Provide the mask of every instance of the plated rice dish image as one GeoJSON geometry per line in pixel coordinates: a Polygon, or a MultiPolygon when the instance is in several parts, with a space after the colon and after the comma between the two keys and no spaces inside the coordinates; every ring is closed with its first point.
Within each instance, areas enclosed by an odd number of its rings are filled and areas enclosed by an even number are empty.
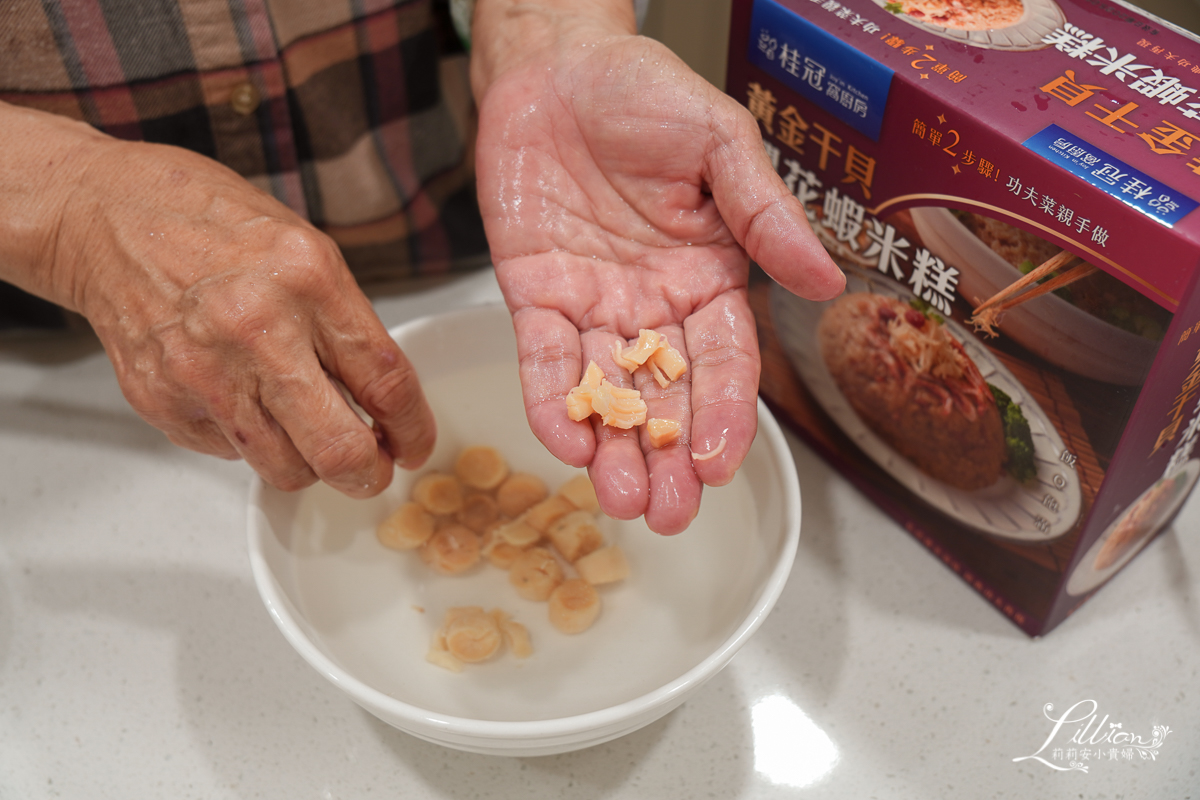
{"type": "Polygon", "coordinates": [[[1021,0],[901,0],[897,2],[888,2],[885,8],[894,13],[906,15],[918,21],[934,25],[961,30],[986,30],[1009,27],[1018,23],[1024,15],[1024,6],[1021,0]]]}
{"type": "Polygon", "coordinates": [[[833,380],[855,412],[875,434],[924,473],[955,488],[970,491],[992,486],[1008,471],[1021,482],[1036,476],[1029,426],[1016,405],[1002,392],[989,386],[959,341],[950,334],[939,315],[899,298],[867,292],[855,292],[842,296],[823,313],[816,329],[820,352],[833,380]]]}
{"type": "Polygon", "coordinates": [[[1043,39],[1065,21],[1065,15],[1055,0],[874,0],[875,4],[904,22],[936,36],[977,48],[1021,52],[1040,50],[1049,46],[1043,39]]]}
{"type": "Polygon", "coordinates": [[[1187,488],[1187,476],[1182,474],[1169,478],[1163,478],[1150,487],[1136,502],[1127,509],[1108,536],[1094,558],[1093,567],[1097,570],[1105,570],[1117,563],[1145,538],[1154,533],[1162,521],[1163,513],[1179,494],[1187,488]]]}
{"type": "Polygon", "coordinates": [[[1065,587],[1067,593],[1074,596],[1087,594],[1103,584],[1114,575],[1161,531],[1165,528],[1186,499],[1200,474],[1200,459],[1191,459],[1171,474],[1154,482],[1116,516],[1079,558],[1065,587]]]}
{"type": "Polygon", "coordinates": [[[1038,399],[1003,359],[954,319],[944,317],[904,286],[878,274],[839,260],[847,276],[847,293],[836,299],[817,303],[799,298],[776,284],[769,287],[769,315],[786,363],[763,369],[792,368],[799,384],[778,402],[797,402],[812,419],[821,447],[839,439],[853,473],[868,475],[877,467],[902,490],[947,519],[966,525],[974,532],[1017,542],[1051,542],[1070,531],[1083,508],[1082,488],[1074,473],[1057,468],[1067,444],[1038,399]]]}

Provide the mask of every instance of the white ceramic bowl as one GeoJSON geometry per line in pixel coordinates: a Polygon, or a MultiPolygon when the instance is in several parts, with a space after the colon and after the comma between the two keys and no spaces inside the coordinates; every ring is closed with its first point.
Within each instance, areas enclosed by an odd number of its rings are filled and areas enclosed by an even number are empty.
{"type": "MultiPolygon", "coordinates": [[[[1090,314],[1053,294],[1048,294],[1017,306],[1004,313],[999,326],[1001,332],[1042,358],[1078,375],[1118,385],[1141,385],[1157,351],[1159,343],[1121,329],[1090,314]]],[[[960,270],[958,291],[975,306],[1022,277],[1021,273],[968,230],[948,209],[939,207],[915,207],[911,209],[914,226],[929,250],[960,270]]]]}
{"type": "MultiPolygon", "coordinates": [[[[730,486],[705,490],[700,514],[686,532],[672,538],[655,535],[641,522],[601,521],[605,535],[627,552],[633,574],[624,583],[601,588],[603,611],[593,628],[569,637],[549,626],[545,604],[519,599],[503,572],[485,563],[468,576],[444,577],[431,573],[415,553],[386,550],[374,536],[375,525],[406,497],[416,476],[399,470],[392,486],[376,499],[353,501],[321,485],[289,495],[254,480],[248,517],[250,558],[259,592],[277,626],[304,659],[363,708],[393,726],[428,741],[479,753],[531,756],[570,751],[601,743],[643,727],[679,705],[724,667],[766,618],[785,585],[797,548],[801,498],[792,457],[779,426],[760,401],[758,435],[742,468],[730,486]],[[503,608],[531,630],[535,654],[524,660],[508,654],[456,674],[426,662],[425,654],[445,609],[458,604],[503,608]]],[[[392,332],[417,368],[440,426],[437,449],[426,468],[450,469],[455,453],[469,444],[489,444],[503,451],[514,469],[540,474],[553,488],[577,473],[554,459],[529,431],[520,396],[514,335],[508,311],[499,305],[419,319],[392,332]]]]}

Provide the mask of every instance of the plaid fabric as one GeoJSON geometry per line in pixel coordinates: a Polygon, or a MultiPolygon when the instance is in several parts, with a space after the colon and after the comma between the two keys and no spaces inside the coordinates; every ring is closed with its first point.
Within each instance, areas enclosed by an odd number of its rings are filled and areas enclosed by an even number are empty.
{"type": "Polygon", "coordinates": [[[472,155],[474,120],[464,57],[442,7],[431,0],[4,0],[0,5],[0,100],[80,119],[115,137],[180,145],[221,161],[304,216],[336,240],[359,279],[433,273],[486,264],[487,250],[475,197],[472,155]]]}

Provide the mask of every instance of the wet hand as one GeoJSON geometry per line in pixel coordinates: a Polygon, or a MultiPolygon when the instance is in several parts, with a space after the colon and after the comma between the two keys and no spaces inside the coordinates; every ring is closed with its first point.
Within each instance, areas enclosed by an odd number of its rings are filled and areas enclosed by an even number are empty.
{"type": "Polygon", "coordinates": [[[623,520],[643,515],[652,530],[671,534],[685,529],[699,509],[702,486],[729,483],[756,435],[759,358],[754,321],[746,297],[750,256],[789,290],[815,300],[839,295],[845,280],[810,231],[800,203],[787,191],[767,160],[755,121],[736,102],[700,78],[660,44],[618,29],[554,20],[544,23],[558,29],[551,46],[522,53],[518,66],[503,71],[495,56],[473,75],[482,102],[477,155],[481,204],[499,282],[514,318],[526,410],[533,431],[555,456],[569,464],[588,467],[604,512],[623,520]],[[643,429],[623,430],[568,418],[564,398],[593,359],[614,384],[641,389],[651,416],[680,420],[683,432],[677,443],[655,450],[643,429]],[[628,374],[612,361],[612,346],[630,344],[644,327],[660,331],[690,362],[686,375],[663,390],[643,369],[628,374]]]}

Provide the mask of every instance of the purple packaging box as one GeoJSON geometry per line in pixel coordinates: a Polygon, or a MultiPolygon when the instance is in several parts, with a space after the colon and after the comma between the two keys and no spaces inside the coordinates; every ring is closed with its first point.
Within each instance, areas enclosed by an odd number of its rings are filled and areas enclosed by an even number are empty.
{"type": "Polygon", "coordinates": [[[849,277],[846,296],[816,304],[789,295],[759,272],[750,286],[763,356],[761,393],[777,415],[986,599],[1030,635],[1046,634],[1114,575],[1172,521],[1200,473],[1194,452],[1200,426],[1200,213],[1200,42],[1189,33],[1123,3],[1099,0],[734,0],[726,90],[756,117],[775,170],[805,206],[814,229],[849,277]],[[1023,276],[1051,259],[1048,276],[1030,284],[1039,297],[1005,296],[1023,276]]]}

